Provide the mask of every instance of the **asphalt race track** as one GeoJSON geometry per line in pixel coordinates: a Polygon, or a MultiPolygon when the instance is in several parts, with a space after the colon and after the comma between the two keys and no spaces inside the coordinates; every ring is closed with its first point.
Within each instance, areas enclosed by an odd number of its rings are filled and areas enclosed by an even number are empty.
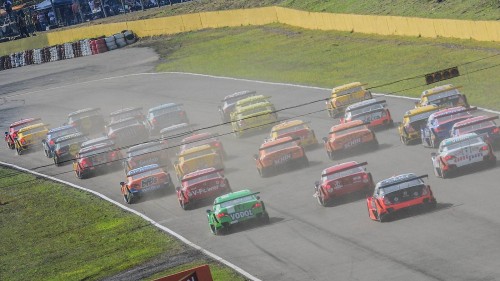
{"type": "MultiPolygon", "coordinates": [[[[271,225],[252,225],[235,228],[229,235],[217,237],[211,234],[208,227],[205,210],[210,206],[202,206],[190,211],[183,211],[179,206],[174,192],[159,198],[146,198],[130,206],[158,222],[174,230],[191,241],[224,258],[263,280],[500,280],[500,214],[498,201],[500,197],[500,166],[492,169],[477,169],[451,179],[439,179],[434,176],[430,159],[431,150],[420,145],[405,146],[400,143],[396,128],[377,132],[380,149],[331,162],[322,146],[306,152],[311,165],[305,169],[292,171],[263,179],[259,177],[252,157],[269,131],[240,139],[230,135],[221,137],[229,157],[225,163],[227,176],[234,190],[246,188],[261,192],[271,217],[271,225]],[[367,168],[373,175],[375,181],[406,172],[429,175],[429,182],[438,201],[438,208],[432,212],[418,211],[403,213],[391,222],[383,223],[371,221],[368,216],[364,195],[352,196],[330,207],[320,207],[313,196],[313,183],[318,180],[323,169],[333,164],[353,159],[368,162],[367,168]]],[[[4,71],[0,72],[0,97],[25,100],[25,104],[11,106],[7,103],[0,106],[0,125],[5,129],[10,123],[24,117],[41,117],[54,128],[65,122],[68,113],[82,108],[99,106],[105,114],[124,107],[142,106],[145,112],[153,106],[168,102],[183,103],[191,122],[199,128],[220,123],[217,106],[224,95],[247,89],[271,96],[277,109],[327,97],[329,90],[182,74],[149,74],[122,76],[126,74],[151,72],[157,57],[150,49],[128,48],[99,55],[4,71]],[[120,76],[112,79],[102,78],[120,76]]],[[[122,203],[119,184],[124,178],[123,170],[79,181],[71,171],[57,177],[97,191],[122,203]]],[[[0,149],[0,160],[29,168],[53,163],[40,150],[18,156],[3,143],[0,149]]],[[[337,123],[324,111],[299,118],[310,122],[319,139],[326,135],[330,126],[337,123]]],[[[385,97],[395,121],[400,121],[404,111],[413,107],[412,100],[385,97]]],[[[288,118],[322,109],[325,103],[319,103],[280,112],[280,118],[288,118]]],[[[51,175],[71,170],[71,164],[60,167],[51,166],[36,171],[51,175]]],[[[231,128],[227,125],[211,129],[220,133],[229,133],[231,128]]]]}

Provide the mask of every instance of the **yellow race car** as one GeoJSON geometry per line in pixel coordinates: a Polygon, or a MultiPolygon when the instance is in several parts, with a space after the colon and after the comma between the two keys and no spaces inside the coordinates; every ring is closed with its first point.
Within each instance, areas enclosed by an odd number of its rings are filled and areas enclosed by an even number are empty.
{"type": "Polygon", "coordinates": [[[338,117],[343,115],[346,107],[352,104],[362,101],[367,100],[372,98],[371,92],[365,89],[363,83],[358,82],[351,83],[336,87],[332,89],[331,95],[329,99],[325,101],[327,110],[329,116],[333,118],[338,117]]]}
{"type": "Polygon", "coordinates": [[[183,176],[187,174],[195,171],[212,167],[218,169],[224,169],[223,160],[223,156],[213,149],[208,143],[204,145],[198,146],[184,150],[178,156],[178,160],[174,162],[174,168],[178,179],[181,180],[183,176]]]}
{"type": "Polygon", "coordinates": [[[289,136],[298,139],[297,143],[303,147],[314,146],[318,145],[318,141],[313,130],[309,127],[307,123],[301,120],[288,120],[280,123],[272,127],[270,135],[268,141],[273,141],[277,139],[289,136]]]}
{"type": "Polygon", "coordinates": [[[41,123],[30,125],[23,127],[17,132],[17,136],[14,139],[14,144],[17,154],[20,155],[26,150],[30,149],[37,146],[41,146],[42,142],[40,142],[44,139],[48,132],[47,124],[41,123]]]}
{"type": "Polygon", "coordinates": [[[398,127],[401,142],[406,145],[415,142],[421,141],[421,127],[425,125],[429,116],[434,113],[438,111],[443,108],[437,106],[437,105],[432,104],[413,109],[408,111],[404,114],[402,123],[398,127]]]}
{"type": "Polygon", "coordinates": [[[446,85],[438,86],[422,92],[420,99],[420,101],[416,102],[416,108],[431,104],[446,108],[453,107],[462,106],[468,108],[469,106],[467,99],[465,95],[459,92],[460,86],[453,86],[451,83],[446,85]]]}
{"type": "Polygon", "coordinates": [[[236,137],[240,137],[250,131],[255,130],[260,130],[268,127],[274,124],[278,119],[275,109],[272,103],[268,102],[258,102],[260,103],[253,104],[239,108],[235,112],[232,116],[231,124],[232,124],[233,131],[236,137]]]}

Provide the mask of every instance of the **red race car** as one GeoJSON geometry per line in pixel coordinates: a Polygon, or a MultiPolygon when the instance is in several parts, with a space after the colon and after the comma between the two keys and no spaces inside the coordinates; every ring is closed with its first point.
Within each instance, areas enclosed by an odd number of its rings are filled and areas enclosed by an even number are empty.
{"type": "Polygon", "coordinates": [[[210,145],[218,154],[225,158],[227,155],[223,147],[222,143],[219,139],[217,134],[207,133],[198,133],[191,136],[185,138],[181,141],[181,145],[179,149],[179,155],[185,150],[196,146],[200,146],[206,144],[210,145]]]}
{"type": "Polygon", "coordinates": [[[374,132],[367,127],[367,124],[360,120],[355,120],[349,122],[331,127],[328,137],[323,138],[325,149],[330,159],[333,160],[336,155],[342,152],[355,150],[360,146],[368,146],[374,149],[378,147],[378,142],[374,132]]]}
{"type": "Polygon", "coordinates": [[[377,220],[381,222],[388,221],[393,214],[401,210],[418,206],[426,206],[430,208],[435,208],[437,204],[430,187],[424,183],[423,178],[427,178],[427,175],[419,176],[418,177],[412,173],[408,173],[386,179],[379,182],[376,185],[372,196],[367,198],[367,205],[369,216],[372,220],[377,220]]]}
{"type": "Polygon", "coordinates": [[[143,195],[143,194],[155,191],[167,191],[173,187],[173,183],[170,175],[156,164],[152,164],[131,170],[127,174],[127,182],[120,182],[121,192],[126,203],[131,204],[143,195]]]}
{"type": "Polygon", "coordinates": [[[217,197],[223,194],[232,192],[231,188],[228,181],[223,174],[223,170],[212,168],[208,168],[206,169],[198,170],[194,172],[187,174],[181,179],[181,186],[176,188],[178,201],[181,207],[185,210],[189,209],[195,202],[205,199],[217,197]]]}
{"type": "Polygon", "coordinates": [[[351,105],[346,108],[345,112],[344,117],[340,119],[341,123],[346,123],[355,120],[361,120],[365,123],[368,123],[369,128],[392,127],[393,125],[393,120],[390,113],[385,100],[378,101],[375,99],[370,99],[368,100],[362,101],[351,105]]]}
{"type": "Polygon", "coordinates": [[[121,157],[119,150],[115,149],[114,144],[101,143],[86,147],[80,149],[74,160],[73,164],[73,168],[77,177],[81,179],[85,178],[94,173],[111,169],[115,169],[121,165],[120,161],[121,157]]]}
{"type": "Polygon", "coordinates": [[[15,147],[14,139],[17,137],[17,133],[19,129],[28,125],[34,124],[39,122],[42,118],[26,118],[28,119],[23,119],[15,122],[13,123],[9,126],[9,130],[5,133],[5,140],[7,144],[10,149],[14,149],[15,147]]]}
{"type": "Polygon", "coordinates": [[[359,163],[352,161],[332,166],[324,170],[321,175],[321,181],[315,181],[315,192],[314,197],[316,197],[319,204],[326,207],[335,198],[348,194],[364,190],[368,194],[372,192],[374,187],[374,184],[371,173],[368,172],[362,167],[368,164],[367,162],[359,163]]]}

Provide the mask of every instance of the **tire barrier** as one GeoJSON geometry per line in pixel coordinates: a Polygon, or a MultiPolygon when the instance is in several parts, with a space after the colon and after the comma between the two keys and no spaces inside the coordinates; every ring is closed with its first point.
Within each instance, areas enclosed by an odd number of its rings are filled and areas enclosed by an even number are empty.
{"type": "Polygon", "coordinates": [[[84,39],[83,40],[56,45],[39,49],[26,50],[21,52],[13,53],[9,55],[0,56],[0,71],[23,66],[40,64],[50,62],[69,59],[86,56],[94,55],[102,53],[124,47],[137,41],[137,37],[131,30],[126,30],[108,37],[102,36],[98,38],[84,39]]]}

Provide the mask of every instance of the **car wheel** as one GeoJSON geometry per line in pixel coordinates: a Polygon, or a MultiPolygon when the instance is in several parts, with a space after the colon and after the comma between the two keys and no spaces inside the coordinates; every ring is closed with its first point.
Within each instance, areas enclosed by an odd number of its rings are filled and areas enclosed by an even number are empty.
{"type": "Polygon", "coordinates": [[[8,142],[7,143],[9,149],[13,149],[16,147],[14,145],[8,142]]]}
{"type": "Polygon", "coordinates": [[[189,205],[185,204],[185,200],[181,199],[177,200],[179,201],[180,207],[184,210],[188,210],[188,206],[189,205]]]}
{"type": "Polygon", "coordinates": [[[270,218],[267,212],[265,212],[260,218],[261,223],[265,224],[269,224],[270,222],[270,218]]]}
{"type": "Polygon", "coordinates": [[[323,194],[320,190],[320,192],[318,192],[317,196],[317,200],[319,204],[320,205],[324,207],[325,207],[329,204],[328,203],[325,199],[323,194]]]}
{"type": "Polygon", "coordinates": [[[216,229],[215,226],[214,226],[211,224],[209,224],[210,229],[212,234],[217,235],[216,229]]]}
{"type": "Polygon", "coordinates": [[[302,161],[302,165],[304,169],[305,168],[309,167],[309,162],[308,158],[304,156],[302,161]]]}
{"type": "Polygon", "coordinates": [[[55,156],[53,157],[55,166],[60,166],[60,164],[58,156],[55,156]]]}
{"type": "Polygon", "coordinates": [[[259,175],[263,178],[265,178],[269,176],[269,174],[268,169],[265,169],[264,167],[260,169],[258,169],[259,175]]]}
{"type": "Polygon", "coordinates": [[[428,204],[427,202],[427,208],[430,209],[435,209],[437,206],[437,201],[435,199],[431,200],[428,204]]]}
{"type": "Polygon", "coordinates": [[[217,236],[225,234],[224,233],[224,229],[223,227],[219,228],[218,228],[214,226],[213,225],[214,230],[214,234],[217,236]]]}
{"type": "Polygon", "coordinates": [[[400,138],[401,142],[405,145],[408,145],[408,139],[406,137],[402,136],[400,138]]]}
{"type": "Polygon", "coordinates": [[[389,215],[387,214],[377,214],[378,221],[381,222],[387,222],[389,219],[389,215]]]}
{"type": "Polygon", "coordinates": [[[81,171],[77,169],[75,171],[77,178],[82,179],[83,179],[83,175],[81,171]]]}
{"type": "Polygon", "coordinates": [[[328,158],[331,160],[334,160],[334,152],[332,151],[327,151],[328,158]]]}
{"type": "Polygon", "coordinates": [[[16,147],[16,151],[17,155],[22,155],[22,150],[18,147],[16,147]]]}
{"type": "Polygon", "coordinates": [[[377,139],[375,137],[371,144],[371,148],[376,149],[378,148],[379,144],[377,139]]]}
{"type": "Polygon", "coordinates": [[[133,198],[133,196],[130,191],[127,190],[127,192],[124,196],[124,201],[128,204],[132,204],[133,200],[132,196],[133,198]]]}

